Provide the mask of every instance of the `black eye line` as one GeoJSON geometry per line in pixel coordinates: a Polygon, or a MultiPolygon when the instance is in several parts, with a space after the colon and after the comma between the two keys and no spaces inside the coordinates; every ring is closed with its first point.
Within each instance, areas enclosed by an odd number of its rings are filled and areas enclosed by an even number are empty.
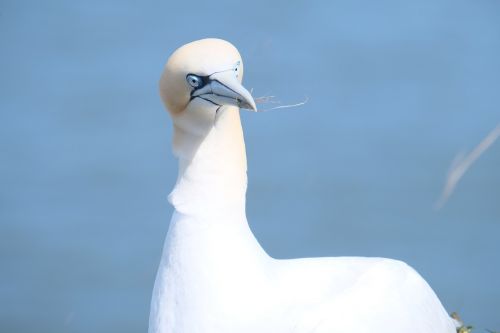
{"type": "MultiPolygon", "coordinates": [[[[200,96],[193,96],[194,92],[203,87],[211,81],[210,77],[215,74],[219,73],[224,71],[218,71],[220,72],[215,72],[211,74],[206,76],[202,76],[190,73],[189,72],[186,76],[186,80],[188,80],[189,76],[194,76],[201,79],[203,84],[198,87],[193,87],[191,86],[193,89],[190,94],[190,102],[197,97],[209,102],[220,107],[216,110],[218,111],[220,108],[222,106],[212,101],[207,99],[200,96]]],[[[234,90],[225,85],[221,82],[217,80],[215,80],[229,90],[234,92],[234,90]]],[[[229,69],[235,71],[238,69],[229,69]]],[[[240,102],[242,101],[237,100],[240,102]]],[[[229,70],[224,70],[227,71],[229,70]]]]}
{"type": "Polygon", "coordinates": [[[196,77],[200,79],[201,79],[201,85],[197,87],[193,87],[193,92],[196,90],[201,88],[205,86],[209,81],[209,76],[202,76],[190,73],[186,75],[186,81],[187,79],[189,82],[189,77],[192,76],[196,77]]]}
{"type": "Polygon", "coordinates": [[[187,81],[189,76],[194,76],[200,79],[201,79],[202,83],[203,84],[198,87],[193,87],[193,92],[192,90],[191,94],[198,89],[199,89],[205,86],[210,80],[210,78],[212,75],[228,71],[233,71],[237,72],[240,64],[240,61],[239,61],[235,64],[237,65],[233,68],[228,69],[220,71],[217,71],[205,76],[197,75],[198,74],[189,73],[186,75],[186,79],[187,81]]]}

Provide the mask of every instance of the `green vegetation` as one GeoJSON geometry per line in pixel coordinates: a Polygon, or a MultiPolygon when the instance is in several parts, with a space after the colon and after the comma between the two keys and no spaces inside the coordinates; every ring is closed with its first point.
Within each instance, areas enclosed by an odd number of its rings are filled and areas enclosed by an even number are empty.
{"type": "MultiPolygon", "coordinates": [[[[451,315],[452,318],[460,325],[457,329],[457,333],[472,333],[474,327],[469,325],[465,325],[459,315],[455,312],[454,311],[451,315]]],[[[500,332],[490,330],[486,329],[487,332],[490,333],[500,333],[500,332]]]]}

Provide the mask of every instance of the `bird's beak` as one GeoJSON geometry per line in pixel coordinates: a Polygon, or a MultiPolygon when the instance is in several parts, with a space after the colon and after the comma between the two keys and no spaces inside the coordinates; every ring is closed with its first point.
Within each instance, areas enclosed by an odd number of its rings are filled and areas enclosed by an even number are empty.
{"type": "Polygon", "coordinates": [[[233,71],[225,71],[210,75],[208,84],[193,92],[192,97],[199,97],[218,105],[233,105],[242,108],[257,111],[255,102],[249,91],[244,88],[233,71]]]}

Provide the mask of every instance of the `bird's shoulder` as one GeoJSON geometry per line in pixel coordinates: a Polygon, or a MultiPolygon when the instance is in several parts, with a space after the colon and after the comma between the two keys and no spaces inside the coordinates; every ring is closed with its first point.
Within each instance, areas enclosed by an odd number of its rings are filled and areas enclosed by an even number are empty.
{"type": "Polygon", "coordinates": [[[300,303],[305,306],[297,313],[296,326],[300,332],[330,332],[334,331],[355,332],[401,332],[413,329],[429,332],[452,332],[449,318],[442,308],[441,304],[430,287],[417,271],[403,261],[383,258],[345,257],[306,259],[287,262],[292,271],[299,271],[299,267],[309,271],[300,275],[300,281],[295,280],[297,296],[301,296],[305,302],[300,303]]]}

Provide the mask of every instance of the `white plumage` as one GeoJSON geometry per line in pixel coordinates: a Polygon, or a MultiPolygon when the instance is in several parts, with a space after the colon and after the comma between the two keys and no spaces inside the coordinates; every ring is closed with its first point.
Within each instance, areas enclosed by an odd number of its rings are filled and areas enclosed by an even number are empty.
{"type": "Polygon", "coordinates": [[[241,85],[243,70],[240,54],[230,43],[217,39],[205,39],[187,44],[175,51],[168,61],[160,82],[161,96],[172,117],[174,126],[173,150],[179,160],[179,173],[177,183],[169,198],[175,209],[167,236],[152,298],[149,333],[333,333],[401,333],[406,332],[455,333],[455,326],[433,291],[418,273],[403,262],[389,259],[350,257],[279,260],[269,257],[257,242],[249,228],[245,215],[246,171],[246,154],[238,107],[256,110],[251,94],[241,85]]]}

